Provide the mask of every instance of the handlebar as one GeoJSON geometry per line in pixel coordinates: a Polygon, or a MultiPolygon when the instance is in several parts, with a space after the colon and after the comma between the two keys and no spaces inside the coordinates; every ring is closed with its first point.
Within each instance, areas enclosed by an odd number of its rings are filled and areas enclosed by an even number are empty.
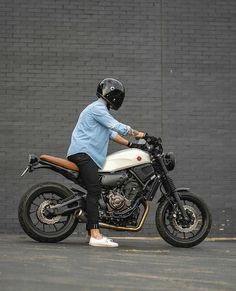
{"type": "Polygon", "coordinates": [[[160,137],[150,136],[146,134],[146,136],[144,138],[147,144],[147,148],[148,152],[152,153],[161,154],[163,153],[162,140],[160,137]]]}

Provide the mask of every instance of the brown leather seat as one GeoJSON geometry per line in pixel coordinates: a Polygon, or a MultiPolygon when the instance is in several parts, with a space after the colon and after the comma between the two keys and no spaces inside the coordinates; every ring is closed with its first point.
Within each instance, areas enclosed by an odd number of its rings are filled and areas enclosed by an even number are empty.
{"type": "Polygon", "coordinates": [[[57,165],[61,167],[75,171],[79,171],[79,169],[76,164],[65,159],[60,158],[48,155],[41,155],[40,158],[40,160],[49,162],[53,164],[57,165]]]}

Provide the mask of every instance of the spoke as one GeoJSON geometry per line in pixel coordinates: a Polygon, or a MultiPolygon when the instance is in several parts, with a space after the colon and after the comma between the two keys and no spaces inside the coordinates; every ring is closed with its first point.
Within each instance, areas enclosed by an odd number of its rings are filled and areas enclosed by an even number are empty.
{"type": "Polygon", "coordinates": [[[33,211],[30,211],[29,215],[30,213],[30,215],[37,212],[37,210],[33,211]]]}
{"type": "Polygon", "coordinates": [[[57,232],[58,230],[58,229],[54,223],[53,226],[54,227],[57,232]]]}
{"type": "Polygon", "coordinates": [[[45,194],[46,193],[42,194],[42,195],[44,199],[45,200],[51,199],[44,196],[45,194]]]}
{"type": "Polygon", "coordinates": [[[202,217],[201,213],[200,213],[196,215],[196,220],[202,221],[202,217]]]}
{"type": "Polygon", "coordinates": [[[177,231],[176,230],[176,235],[174,235],[178,238],[179,236],[182,240],[183,238],[183,232],[177,231]]]}
{"type": "Polygon", "coordinates": [[[55,232],[54,230],[54,226],[53,228],[54,225],[48,225],[49,231],[50,233],[55,232]]]}
{"type": "Polygon", "coordinates": [[[177,236],[178,233],[174,228],[172,234],[175,236],[177,236]]]}
{"type": "Polygon", "coordinates": [[[48,224],[50,225],[46,225],[47,229],[47,232],[51,232],[49,233],[53,232],[52,225],[48,224]]]}
{"type": "Polygon", "coordinates": [[[65,222],[60,220],[56,222],[54,223],[57,224],[63,223],[65,222]]]}
{"type": "Polygon", "coordinates": [[[36,226],[41,222],[39,221],[34,225],[36,226]]]}
{"type": "Polygon", "coordinates": [[[33,202],[32,203],[32,204],[38,207],[39,207],[39,205],[33,202]]]}
{"type": "MultiPolygon", "coordinates": [[[[34,226],[37,226],[40,222],[41,221],[37,221],[37,223],[33,223],[34,226]]],[[[33,221],[32,220],[32,222],[33,222],[33,221]]]]}

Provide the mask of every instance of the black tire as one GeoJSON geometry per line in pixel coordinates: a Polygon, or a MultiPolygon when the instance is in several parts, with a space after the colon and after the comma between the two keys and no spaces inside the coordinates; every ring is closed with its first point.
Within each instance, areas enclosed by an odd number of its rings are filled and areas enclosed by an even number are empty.
{"type": "Polygon", "coordinates": [[[202,242],[207,236],[210,230],[212,221],[210,212],[207,206],[203,200],[194,194],[188,191],[179,192],[180,199],[184,201],[184,205],[185,209],[187,209],[192,221],[191,222],[188,227],[181,225],[177,218],[173,217],[174,210],[172,205],[166,199],[162,199],[159,204],[156,213],[156,226],[159,233],[162,238],[168,243],[176,247],[180,247],[187,248],[195,246],[202,242]]]}
{"type": "Polygon", "coordinates": [[[28,236],[35,240],[39,242],[55,243],[63,240],[72,234],[78,223],[78,221],[72,214],[68,216],[59,216],[54,219],[49,220],[45,217],[46,222],[38,217],[40,212],[40,216],[43,211],[39,212],[40,206],[44,203],[49,203],[48,200],[55,204],[59,201],[68,197],[72,195],[71,191],[67,188],[59,183],[49,182],[45,182],[34,186],[27,191],[23,196],[20,201],[18,209],[18,216],[20,224],[23,229],[28,236]]]}

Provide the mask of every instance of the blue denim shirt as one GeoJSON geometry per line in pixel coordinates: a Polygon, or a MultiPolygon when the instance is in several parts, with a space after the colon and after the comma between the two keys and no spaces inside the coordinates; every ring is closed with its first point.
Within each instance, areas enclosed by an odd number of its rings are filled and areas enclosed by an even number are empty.
{"type": "Polygon", "coordinates": [[[117,133],[121,135],[126,135],[130,127],[117,121],[109,112],[108,108],[107,110],[106,102],[101,98],[87,106],[81,113],[79,117],[78,121],[72,133],[71,142],[67,153],[67,157],[74,154],[81,153],[87,153],[101,169],[104,165],[107,154],[109,139],[113,139],[116,137],[117,133]]]}

